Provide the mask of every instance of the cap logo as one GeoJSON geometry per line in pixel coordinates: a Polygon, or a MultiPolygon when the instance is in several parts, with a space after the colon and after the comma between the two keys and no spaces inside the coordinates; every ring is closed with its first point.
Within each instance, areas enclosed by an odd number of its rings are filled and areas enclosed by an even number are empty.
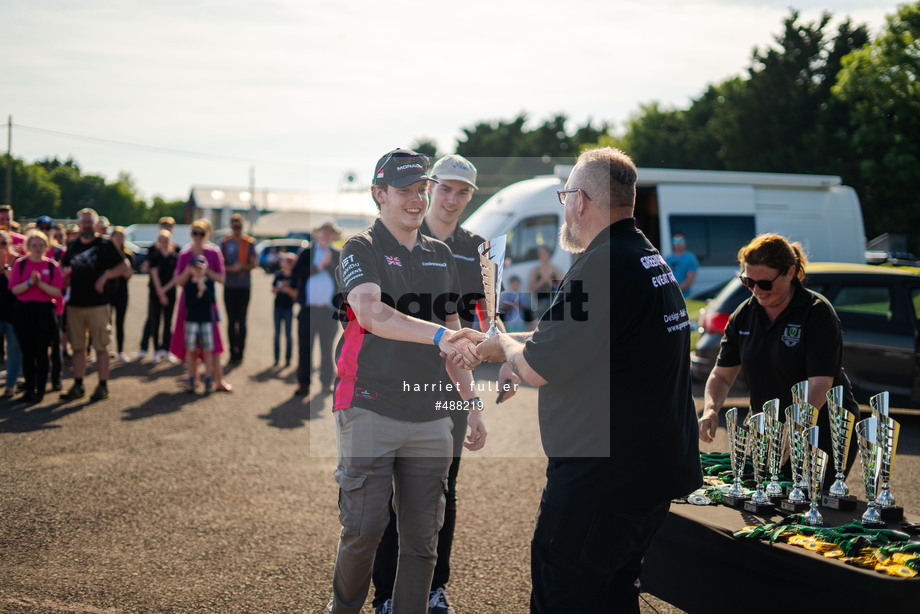
{"type": "Polygon", "coordinates": [[[395,167],[397,172],[401,172],[405,170],[414,168],[421,169],[423,168],[421,164],[415,163],[407,164],[395,167]]]}

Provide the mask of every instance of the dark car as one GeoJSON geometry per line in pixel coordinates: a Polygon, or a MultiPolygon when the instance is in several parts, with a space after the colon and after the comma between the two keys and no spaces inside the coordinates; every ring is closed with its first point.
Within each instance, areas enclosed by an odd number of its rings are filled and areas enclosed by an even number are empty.
{"type": "MultiPolygon", "coordinates": [[[[920,309],[920,270],[879,266],[831,263],[812,263],[807,266],[805,286],[823,295],[833,304],[840,320],[843,334],[844,368],[860,397],[886,391],[912,404],[920,403],[920,334],[918,330],[920,309]]],[[[705,381],[715,363],[724,330],[731,313],[752,294],[735,277],[702,311],[699,319],[701,336],[692,355],[692,374],[697,381],[705,381]]],[[[742,378],[738,378],[735,385],[743,388],[742,378]]],[[[868,398],[858,398],[864,403],[868,398]]]]}
{"type": "Polygon", "coordinates": [[[256,245],[256,250],[259,266],[269,273],[275,273],[280,267],[277,258],[280,254],[285,252],[297,254],[302,248],[309,245],[309,241],[298,238],[280,238],[262,241],[256,245]]]}

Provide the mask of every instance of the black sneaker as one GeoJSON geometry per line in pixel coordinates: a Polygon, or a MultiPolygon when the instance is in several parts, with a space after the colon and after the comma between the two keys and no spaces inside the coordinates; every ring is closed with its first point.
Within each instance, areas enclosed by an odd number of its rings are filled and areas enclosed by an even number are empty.
{"type": "Polygon", "coordinates": [[[106,384],[99,384],[94,391],[90,398],[91,401],[98,401],[103,400],[109,398],[109,392],[106,384]]]}
{"type": "Polygon", "coordinates": [[[61,395],[60,398],[63,400],[73,400],[81,398],[85,396],[85,390],[83,385],[74,384],[69,391],[61,395]]]}
{"type": "Polygon", "coordinates": [[[375,608],[374,614],[393,614],[392,605],[392,599],[387,599],[375,608]]]}
{"type": "Polygon", "coordinates": [[[63,387],[62,382],[59,380],[55,380],[57,381],[53,381],[51,386],[53,391],[61,391],[63,387]]]}

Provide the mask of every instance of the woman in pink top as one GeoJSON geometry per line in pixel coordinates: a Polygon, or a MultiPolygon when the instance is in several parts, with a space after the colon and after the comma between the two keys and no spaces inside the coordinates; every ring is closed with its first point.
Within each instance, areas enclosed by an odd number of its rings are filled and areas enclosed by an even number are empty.
{"type": "Polygon", "coordinates": [[[32,230],[25,236],[27,255],[15,261],[9,273],[9,288],[19,301],[14,314],[14,330],[19,341],[23,357],[23,372],[25,380],[25,390],[21,400],[31,403],[39,403],[43,399],[49,371],[49,352],[52,342],[52,336],[57,333],[57,319],[54,299],[60,295],[63,284],[60,268],[49,258],[44,256],[49,242],[47,237],[42,231],[32,230]]]}
{"type": "MultiPolygon", "coordinates": [[[[168,301],[166,292],[175,285],[176,280],[197,256],[204,256],[208,264],[207,277],[215,282],[223,284],[225,279],[224,262],[220,249],[207,241],[210,234],[210,224],[203,220],[196,220],[191,224],[190,231],[191,244],[183,249],[179,254],[174,279],[159,289],[161,304],[166,305],[168,301]]],[[[222,380],[222,368],[220,362],[220,356],[224,350],[219,328],[219,315],[216,302],[214,308],[213,329],[214,347],[212,355],[215,391],[232,392],[232,386],[222,380]]],[[[177,310],[176,320],[172,335],[169,351],[181,361],[185,361],[185,326],[186,310],[184,297],[180,296],[176,303],[177,310]]]]}

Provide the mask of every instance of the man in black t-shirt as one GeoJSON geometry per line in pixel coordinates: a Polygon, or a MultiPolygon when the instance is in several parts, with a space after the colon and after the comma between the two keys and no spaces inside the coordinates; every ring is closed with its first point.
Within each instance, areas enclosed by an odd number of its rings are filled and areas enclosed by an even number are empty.
{"type": "Polygon", "coordinates": [[[83,383],[86,367],[87,334],[91,337],[93,347],[96,351],[99,384],[90,398],[95,401],[108,398],[109,355],[108,346],[110,333],[109,302],[104,290],[106,281],[123,275],[131,269],[128,261],[120,255],[109,239],[97,235],[94,230],[98,217],[94,210],[87,208],[79,211],[77,217],[81,235],[69,244],[61,264],[65,271],[65,283],[70,285],[70,295],[67,306],[68,334],[73,351],[72,364],[74,383],[69,391],[60,396],[66,401],[83,397],[85,393],[83,383]]]}
{"type": "Polygon", "coordinates": [[[486,437],[479,413],[463,407],[444,407],[444,386],[460,385],[463,400],[473,401],[470,373],[445,364],[438,354],[463,356],[469,369],[477,362],[466,339],[454,344],[445,342],[447,329],[460,329],[455,307],[460,292],[451,250],[443,243],[420,234],[419,229],[428,208],[428,157],[408,150],[395,150],[382,157],[375,166],[373,195],[381,214],[372,227],[348,240],[343,247],[336,278],[345,302],[346,328],[337,348],[338,373],[334,401],[338,457],[335,478],[338,484],[341,531],[333,579],[333,599],[327,610],[334,614],[358,614],[366,600],[376,548],[389,521],[391,494],[400,526],[400,553],[393,593],[393,612],[426,612],[436,557],[437,532],[443,521],[444,493],[451,456],[451,410],[467,413],[470,429],[468,448],[480,449],[486,437]]]}
{"type": "MultiPolygon", "coordinates": [[[[506,360],[524,381],[539,388],[539,416],[542,441],[548,459],[547,476],[532,542],[532,583],[531,612],[540,614],[560,612],[638,612],[638,580],[644,554],[667,514],[670,499],[688,494],[702,484],[695,413],[689,370],[690,324],[681,291],[666,262],[635,225],[633,213],[637,172],[630,158],[619,150],[605,148],[583,152],[559,196],[566,220],[560,231],[560,246],[578,255],[534,333],[498,334],[476,347],[476,354],[485,361],[506,360]]],[[[450,336],[478,339],[482,336],[470,330],[450,336]]]]}

